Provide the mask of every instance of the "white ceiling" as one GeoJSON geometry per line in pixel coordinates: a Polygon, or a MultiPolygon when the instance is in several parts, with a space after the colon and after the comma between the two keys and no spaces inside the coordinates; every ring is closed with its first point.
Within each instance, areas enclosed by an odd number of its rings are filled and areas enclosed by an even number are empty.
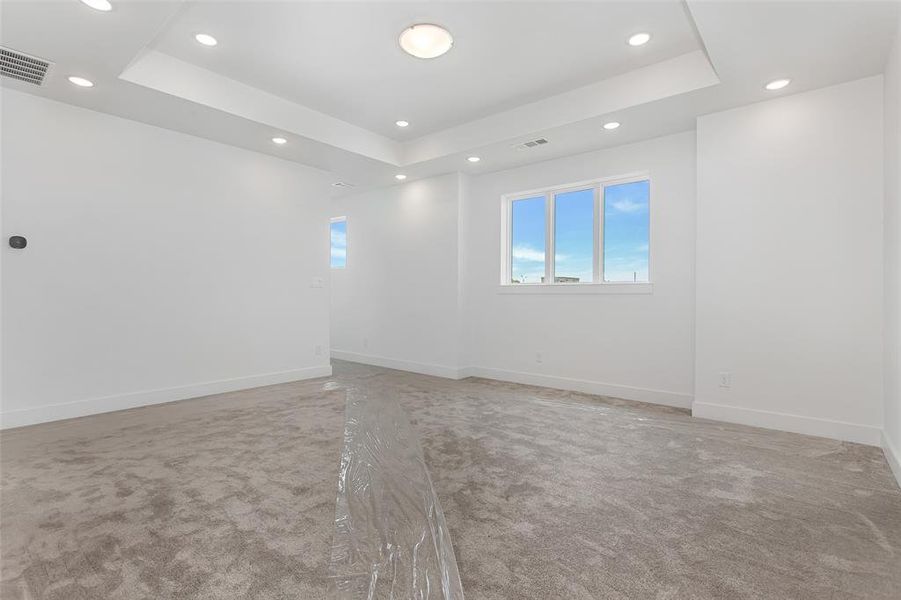
{"type": "Polygon", "coordinates": [[[395,184],[393,175],[402,170],[411,179],[452,171],[485,172],[693,128],[698,115],[882,72],[892,35],[899,2],[742,2],[738,1],[580,2],[213,2],[112,0],[115,10],[101,14],[74,0],[3,0],[1,44],[55,62],[42,88],[4,78],[4,86],[280,157],[334,173],[332,177],[364,187],[395,184]],[[396,36],[404,27],[417,22],[438,22],[453,32],[456,46],[446,55],[430,62],[408,57],[397,47],[396,36]],[[762,90],[764,82],[783,76],[792,78],[792,85],[776,94],[762,90]],[[630,48],[625,39],[637,31],[649,31],[654,37],[646,47],[630,48]],[[542,135],[551,141],[537,150],[515,150],[516,143],[542,135]],[[214,49],[198,46],[192,36],[201,31],[213,34],[221,42],[214,49]],[[68,84],[67,75],[91,78],[97,85],[87,91],[68,84]],[[609,119],[623,122],[611,133],[600,126],[609,119]],[[290,143],[277,147],[268,140],[282,134],[290,143]],[[412,122],[405,131],[392,125],[399,118],[412,122]],[[483,157],[476,165],[464,161],[471,153],[483,157]]]}
{"type": "Polygon", "coordinates": [[[154,46],[157,50],[394,139],[406,140],[461,124],[698,49],[691,22],[681,4],[667,1],[619,3],[461,3],[289,2],[265,4],[241,2],[191,4],[178,14],[154,46]],[[404,53],[395,41],[403,29],[418,22],[439,23],[454,34],[454,50],[435,60],[418,60],[404,53]],[[625,43],[630,33],[654,31],[654,43],[638,49],[625,43]],[[192,37],[199,32],[209,32],[221,41],[214,52],[199,45],[192,37]],[[412,124],[404,130],[394,125],[401,118],[412,124]]]}

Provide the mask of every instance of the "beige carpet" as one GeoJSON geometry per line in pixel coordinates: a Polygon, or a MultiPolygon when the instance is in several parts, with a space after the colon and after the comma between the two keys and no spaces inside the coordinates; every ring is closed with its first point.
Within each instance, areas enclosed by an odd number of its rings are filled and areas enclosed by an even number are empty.
{"type": "Polygon", "coordinates": [[[429,469],[446,517],[468,599],[533,598],[900,598],[901,585],[901,494],[877,448],[693,419],[679,410],[482,380],[452,381],[338,362],[334,378],[277,386],[15,430],[2,433],[2,498],[0,502],[0,597],[78,599],[325,598],[344,410],[342,386],[355,385],[375,393],[396,393],[419,432],[429,469]]]}

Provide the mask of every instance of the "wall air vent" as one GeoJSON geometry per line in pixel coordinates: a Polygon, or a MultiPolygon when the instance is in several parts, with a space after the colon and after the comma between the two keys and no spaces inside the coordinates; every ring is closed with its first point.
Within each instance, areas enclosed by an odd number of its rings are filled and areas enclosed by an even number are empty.
{"type": "Polygon", "coordinates": [[[45,76],[51,63],[45,60],[38,58],[4,47],[0,46],[0,75],[36,85],[42,85],[45,76]]]}
{"type": "Polygon", "coordinates": [[[515,145],[514,148],[518,150],[525,150],[530,149],[544,145],[548,143],[548,140],[544,138],[539,138],[537,139],[531,140],[515,145]]]}

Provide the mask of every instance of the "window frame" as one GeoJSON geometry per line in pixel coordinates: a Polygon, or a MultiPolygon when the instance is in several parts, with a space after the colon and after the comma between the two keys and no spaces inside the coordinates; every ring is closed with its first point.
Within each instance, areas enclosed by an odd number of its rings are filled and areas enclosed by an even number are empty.
{"type": "Polygon", "coordinates": [[[330,270],[342,270],[347,268],[347,222],[348,220],[346,215],[344,216],[331,217],[329,221],[329,262],[330,270]],[[331,263],[331,254],[332,246],[331,235],[332,225],[339,222],[344,222],[345,226],[345,257],[343,266],[333,266],[331,263]]]}
{"type": "Polygon", "coordinates": [[[653,285],[651,227],[651,178],[648,170],[625,174],[501,195],[501,270],[500,281],[501,293],[562,293],[568,290],[577,293],[652,293],[653,285]],[[648,208],[648,281],[638,282],[609,282],[604,280],[604,237],[605,187],[648,180],[649,189],[648,208]],[[556,196],[563,193],[586,190],[592,188],[594,199],[593,247],[593,277],[591,282],[561,283],[555,281],[556,244],[555,235],[556,196]],[[513,203],[519,200],[530,199],[543,196],[545,204],[545,281],[532,283],[512,283],[512,265],[513,203]]]}

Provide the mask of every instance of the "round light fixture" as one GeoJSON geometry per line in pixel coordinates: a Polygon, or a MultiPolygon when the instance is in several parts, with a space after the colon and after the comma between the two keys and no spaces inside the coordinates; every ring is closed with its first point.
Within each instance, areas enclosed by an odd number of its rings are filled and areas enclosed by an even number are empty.
{"type": "Polygon", "coordinates": [[[195,35],[195,40],[202,45],[209,47],[217,46],[218,42],[213,36],[205,33],[199,33],[195,35]]]}
{"type": "Polygon", "coordinates": [[[449,31],[437,25],[424,23],[413,25],[402,31],[398,39],[400,45],[403,50],[414,57],[425,59],[431,59],[442,55],[451,49],[454,41],[449,31]]]}
{"type": "Polygon", "coordinates": [[[88,6],[93,9],[104,12],[111,11],[112,7],[111,3],[107,0],[81,0],[82,3],[88,6]]]}
{"type": "Polygon", "coordinates": [[[785,78],[781,79],[774,80],[766,84],[765,89],[772,91],[778,90],[783,88],[787,86],[792,80],[785,78]]]}
{"type": "Polygon", "coordinates": [[[89,88],[94,86],[93,82],[87,79],[81,77],[75,76],[71,76],[67,78],[71,83],[77,86],[82,87],[89,88]]]}
{"type": "Polygon", "coordinates": [[[395,178],[400,181],[405,180],[407,176],[403,174],[397,174],[396,173],[395,178]]]}
{"type": "Polygon", "coordinates": [[[620,127],[620,123],[615,121],[611,122],[608,122],[603,125],[604,129],[608,130],[612,130],[616,129],[620,127]]]}
{"type": "Polygon", "coordinates": [[[632,35],[628,40],[628,44],[631,46],[640,46],[646,44],[651,38],[650,34],[643,32],[632,35]]]}
{"type": "Polygon", "coordinates": [[[399,127],[404,128],[408,126],[409,126],[409,122],[404,120],[399,120],[394,124],[399,127]]]}
{"type": "Polygon", "coordinates": [[[467,158],[468,162],[472,163],[476,163],[480,161],[481,160],[480,157],[476,156],[471,156],[467,158]]]}
{"type": "Polygon", "coordinates": [[[279,145],[282,145],[287,143],[286,139],[282,137],[272,137],[272,142],[279,145]]]}

